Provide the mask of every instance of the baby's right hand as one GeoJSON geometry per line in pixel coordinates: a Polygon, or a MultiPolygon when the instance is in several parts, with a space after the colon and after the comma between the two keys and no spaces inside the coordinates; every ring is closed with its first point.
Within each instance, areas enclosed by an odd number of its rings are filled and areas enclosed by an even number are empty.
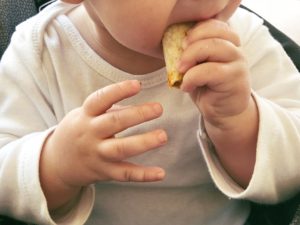
{"type": "Polygon", "coordinates": [[[160,129],[137,135],[121,138],[115,138],[114,135],[132,126],[160,117],[162,113],[162,108],[160,104],[156,103],[148,103],[136,106],[130,106],[115,110],[108,110],[116,103],[126,98],[136,95],[140,90],[140,85],[138,81],[126,81],[108,86],[93,93],[84,101],[83,106],[72,111],[62,120],[53,133],[47,140],[42,152],[40,164],[41,180],[43,189],[47,198],[47,191],[50,196],[58,191],[65,191],[78,188],[99,181],[115,180],[120,181],[148,182],[162,180],[165,174],[163,169],[156,167],[147,167],[126,162],[127,158],[141,154],[151,149],[156,148],[166,143],[167,137],[166,132],[160,129]]]}

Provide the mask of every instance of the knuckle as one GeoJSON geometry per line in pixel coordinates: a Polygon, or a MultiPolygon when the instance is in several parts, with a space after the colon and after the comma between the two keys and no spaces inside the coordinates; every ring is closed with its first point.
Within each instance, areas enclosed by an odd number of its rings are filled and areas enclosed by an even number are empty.
{"type": "Polygon", "coordinates": [[[129,169],[124,169],[123,171],[121,180],[125,182],[127,182],[134,181],[133,176],[133,171],[129,169]]]}
{"type": "Polygon", "coordinates": [[[120,111],[114,111],[109,113],[109,124],[113,125],[117,130],[122,130],[124,127],[124,122],[122,120],[120,111]]]}
{"type": "Polygon", "coordinates": [[[101,100],[105,94],[106,93],[105,88],[104,88],[97,90],[94,94],[91,100],[92,105],[97,105],[101,100]]]}
{"type": "Polygon", "coordinates": [[[248,62],[246,57],[242,50],[240,49],[238,49],[237,52],[237,57],[241,62],[242,63],[243,63],[246,68],[248,66],[248,62]]]}
{"type": "Polygon", "coordinates": [[[104,97],[105,93],[105,87],[100,89],[95,92],[95,98],[97,99],[101,99],[103,95],[104,97]]]}
{"type": "Polygon", "coordinates": [[[141,143],[139,144],[143,147],[144,151],[151,149],[155,147],[160,144],[160,143],[157,137],[157,132],[152,132],[150,133],[149,133],[140,140],[141,143]]]}
{"type": "Polygon", "coordinates": [[[125,149],[125,143],[122,141],[115,141],[115,144],[112,146],[108,143],[105,142],[100,145],[98,151],[98,156],[104,160],[107,161],[120,161],[126,158],[125,149]]]}
{"type": "Polygon", "coordinates": [[[120,115],[119,111],[115,111],[111,113],[111,117],[110,118],[112,123],[117,124],[119,124],[121,121],[120,115]]]}
{"type": "Polygon", "coordinates": [[[100,143],[97,147],[97,156],[99,159],[104,160],[108,159],[107,152],[106,148],[107,150],[107,148],[105,144],[106,143],[100,143]]]}
{"type": "Polygon", "coordinates": [[[138,107],[137,109],[137,113],[138,119],[139,117],[141,121],[146,121],[147,120],[146,111],[144,107],[138,107]]]}
{"type": "Polygon", "coordinates": [[[209,66],[207,69],[208,71],[206,72],[212,76],[219,76],[224,73],[224,68],[223,64],[219,63],[213,63],[210,68],[209,66]]]}
{"type": "Polygon", "coordinates": [[[217,63],[216,69],[218,73],[223,73],[227,74],[231,73],[230,69],[231,70],[230,64],[222,63],[218,64],[217,63]]]}
{"type": "Polygon", "coordinates": [[[128,168],[123,171],[121,180],[125,182],[143,182],[147,180],[147,175],[145,171],[143,170],[130,169],[128,168]]]}
{"type": "Polygon", "coordinates": [[[117,99],[120,99],[124,97],[122,96],[125,96],[128,91],[126,88],[126,85],[124,88],[124,85],[120,83],[116,83],[113,88],[113,92],[116,97],[117,95],[117,99]]]}
{"type": "Polygon", "coordinates": [[[116,91],[120,93],[122,93],[127,90],[123,87],[125,86],[120,83],[116,83],[116,88],[117,90],[116,91]]]}
{"type": "MultiPolygon", "coordinates": [[[[141,146],[142,146],[146,149],[148,149],[150,145],[149,140],[145,137],[141,139],[141,146]]],[[[153,138],[152,141],[156,139],[154,138],[153,138]]]]}
{"type": "Polygon", "coordinates": [[[217,38],[212,38],[210,39],[211,43],[211,46],[215,48],[219,46],[221,43],[221,39],[217,38]]]}
{"type": "Polygon", "coordinates": [[[233,32],[233,28],[232,30],[231,26],[228,25],[230,24],[220,21],[219,21],[221,28],[223,31],[224,32],[231,32],[229,33],[233,32]]]}
{"type": "Polygon", "coordinates": [[[118,160],[122,160],[126,158],[127,157],[125,149],[126,148],[125,145],[124,141],[118,140],[120,141],[117,141],[115,149],[114,154],[112,157],[112,159],[118,160]]]}
{"type": "Polygon", "coordinates": [[[142,182],[147,180],[147,176],[145,171],[144,170],[140,172],[140,175],[139,180],[142,181],[142,182]]]}
{"type": "Polygon", "coordinates": [[[221,31],[222,29],[225,34],[228,34],[228,39],[232,41],[231,42],[237,46],[241,45],[240,44],[240,38],[239,36],[234,30],[228,23],[221,22],[221,27],[222,25],[221,29],[221,31]]]}
{"type": "Polygon", "coordinates": [[[97,107],[99,103],[105,94],[104,92],[105,92],[104,88],[96,91],[90,95],[88,97],[84,103],[83,106],[84,111],[89,114],[92,113],[93,113],[94,110],[92,110],[99,107],[97,107]]]}
{"type": "Polygon", "coordinates": [[[242,46],[241,45],[241,40],[239,36],[237,36],[239,35],[234,33],[234,38],[233,43],[238,47],[242,46]]]}

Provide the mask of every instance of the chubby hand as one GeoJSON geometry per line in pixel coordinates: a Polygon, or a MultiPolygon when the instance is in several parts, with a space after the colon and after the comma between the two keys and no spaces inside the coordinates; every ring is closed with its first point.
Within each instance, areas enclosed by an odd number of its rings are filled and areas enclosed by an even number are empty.
{"type": "Polygon", "coordinates": [[[167,136],[164,130],[159,129],[132,136],[120,138],[115,138],[114,135],[126,129],[141,123],[158,118],[162,115],[162,108],[160,104],[156,103],[146,103],[141,105],[118,108],[111,109],[113,105],[126,98],[136,95],[140,90],[140,83],[137,81],[126,81],[105,87],[91,94],[84,102],[83,106],[72,111],[65,117],[57,127],[54,132],[48,139],[44,147],[40,164],[42,185],[45,192],[54,192],[55,182],[49,182],[56,179],[56,183],[63,189],[69,187],[81,187],[99,181],[115,180],[120,181],[149,182],[164,179],[165,172],[162,168],[137,165],[127,162],[126,159],[141,154],[165,144],[167,140],[167,136]]]}
{"type": "Polygon", "coordinates": [[[241,113],[246,110],[251,100],[251,90],[249,80],[249,75],[247,63],[240,49],[240,40],[237,34],[230,28],[228,24],[222,21],[214,19],[210,19],[199,23],[189,32],[183,44],[184,51],[179,66],[179,70],[185,74],[181,88],[182,90],[190,93],[193,99],[200,110],[206,122],[216,126],[223,124],[225,120],[241,113]]]}
{"type": "Polygon", "coordinates": [[[240,49],[240,40],[237,34],[229,27],[227,23],[214,19],[210,19],[196,25],[188,34],[183,44],[184,50],[178,69],[185,73],[181,87],[183,91],[189,92],[200,111],[203,117],[206,130],[210,139],[214,145],[216,153],[223,167],[234,180],[244,188],[248,185],[253,173],[256,156],[256,145],[257,141],[259,120],[257,107],[253,97],[251,95],[251,90],[247,63],[240,49]]]}

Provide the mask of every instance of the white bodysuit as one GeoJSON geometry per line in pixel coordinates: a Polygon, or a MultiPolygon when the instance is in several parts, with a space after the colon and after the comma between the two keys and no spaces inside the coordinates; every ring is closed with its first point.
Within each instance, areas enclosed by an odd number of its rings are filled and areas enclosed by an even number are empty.
{"type": "Polygon", "coordinates": [[[232,27],[241,37],[243,52],[247,58],[251,74],[252,92],[259,109],[259,131],[255,169],[248,187],[244,189],[234,182],[222,167],[211,149],[207,148],[205,135],[202,131],[201,116],[188,94],[167,87],[165,68],[143,75],[132,75],[110,65],[95,53],[82,38],[65,13],[77,6],[56,1],[36,16],[18,26],[10,44],[1,61],[0,70],[0,214],[8,215],[24,220],[30,220],[38,224],[56,224],[139,225],[200,225],[243,225],[249,213],[249,205],[246,199],[264,203],[274,203],[287,198],[296,193],[300,184],[299,160],[300,156],[300,75],[280,45],[269,34],[267,28],[262,25],[262,20],[242,9],[238,9],[229,22],[232,27]],[[158,101],[163,105],[164,112],[161,118],[136,126],[117,135],[125,136],[161,128],[167,130],[169,142],[164,146],[129,160],[145,165],[162,166],[166,171],[166,178],[162,182],[150,183],[122,183],[114,182],[98,183],[85,188],[78,203],[69,214],[62,218],[50,218],[46,201],[39,180],[39,158],[44,141],[69,111],[80,106],[89,94],[107,85],[129,79],[139,79],[143,85],[141,93],[120,103],[124,105],[158,101]]]}

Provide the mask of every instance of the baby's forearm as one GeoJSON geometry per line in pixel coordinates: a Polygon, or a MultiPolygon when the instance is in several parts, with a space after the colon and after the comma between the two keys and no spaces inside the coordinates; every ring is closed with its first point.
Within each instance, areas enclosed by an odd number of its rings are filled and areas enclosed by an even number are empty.
{"type": "Polygon", "coordinates": [[[223,166],[228,173],[237,183],[243,187],[247,187],[252,175],[254,169],[256,154],[256,149],[259,118],[256,104],[253,98],[251,98],[248,108],[242,114],[229,118],[225,118],[224,125],[217,127],[205,122],[205,126],[208,134],[215,147],[218,157],[223,166]]]}

